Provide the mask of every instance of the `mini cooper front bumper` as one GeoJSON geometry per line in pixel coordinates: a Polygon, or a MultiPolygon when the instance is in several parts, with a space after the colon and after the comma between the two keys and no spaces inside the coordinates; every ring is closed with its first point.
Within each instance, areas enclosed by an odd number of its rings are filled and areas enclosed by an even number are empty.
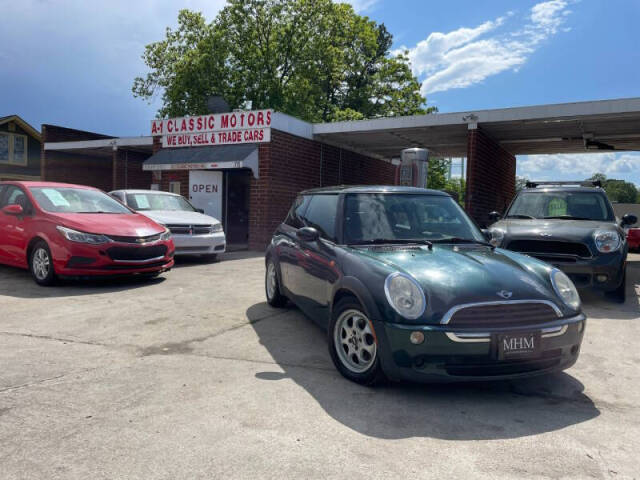
{"type": "Polygon", "coordinates": [[[577,360],[586,324],[586,318],[582,313],[576,316],[563,318],[542,324],[476,328],[457,329],[448,325],[412,325],[378,322],[376,333],[381,346],[382,368],[390,379],[428,382],[469,381],[521,378],[560,371],[571,367],[577,360]],[[520,332],[534,335],[539,344],[534,355],[512,358],[500,358],[498,344],[503,335],[514,335],[520,332]],[[425,341],[419,344],[412,343],[409,336],[414,332],[422,332],[425,341]]]}

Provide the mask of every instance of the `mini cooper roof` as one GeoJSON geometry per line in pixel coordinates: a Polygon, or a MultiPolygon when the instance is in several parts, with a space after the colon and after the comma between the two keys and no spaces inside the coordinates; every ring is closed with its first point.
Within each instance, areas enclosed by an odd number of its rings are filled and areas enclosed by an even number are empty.
{"type": "Polygon", "coordinates": [[[311,189],[300,192],[301,195],[318,194],[338,194],[361,193],[393,193],[416,194],[422,194],[442,196],[451,196],[445,192],[436,190],[413,187],[399,186],[373,185],[362,185],[358,186],[342,185],[337,186],[325,187],[311,189]]]}

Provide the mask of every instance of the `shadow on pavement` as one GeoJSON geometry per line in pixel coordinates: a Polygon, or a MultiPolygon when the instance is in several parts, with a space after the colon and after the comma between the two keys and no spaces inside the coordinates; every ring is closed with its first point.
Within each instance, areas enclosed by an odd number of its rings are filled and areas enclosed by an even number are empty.
{"type": "Polygon", "coordinates": [[[215,263],[264,257],[264,252],[246,251],[235,251],[231,252],[227,252],[219,255],[215,259],[209,256],[188,255],[175,257],[175,263],[174,268],[181,268],[196,265],[206,265],[215,263]]]}
{"type": "Polygon", "coordinates": [[[450,440],[480,440],[513,438],[553,431],[593,419],[601,414],[590,398],[584,394],[584,385],[571,375],[564,373],[524,380],[457,384],[388,384],[373,388],[363,387],[343,379],[332,364],[327,349],[326,334],[294,307],[282,310],[273,309],[264,303],[254,305],[247,310],[247,316],[260,340],[283,372],[266,371],[256,374],[257,378],[267,381],[291,379],[307,391],[331,417],[359,433],[379,438],[394,439],[413,437],[431,437],[450,440]]]}
{"type": "Polygon", "coordinates": [[[140,288],[161,283],[165,280],[164,275],[171,273],[162,274],[158,277],[152,278],[140,276],[128,276],[86,280],[60,280],[52,287],[43,287],[36,284],[27,270],[4,266],[0,265],[0,296],[6,296],[18,298],[37,298],[68,297],[117,292],[140,288]]]}

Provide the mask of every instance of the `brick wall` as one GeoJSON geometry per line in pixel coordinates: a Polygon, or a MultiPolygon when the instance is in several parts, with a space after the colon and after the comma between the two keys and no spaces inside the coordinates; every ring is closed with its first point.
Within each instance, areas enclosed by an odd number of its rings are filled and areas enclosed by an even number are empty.
{"type": "Polygon", "coordinates": [[[280,131],[272,130],[271,142],[259,146],[259,179],[252,179],[251,188],[249,230],[249,248],[262,251],[268,243],[277,225],[283,221],[297,193],[303,190],[316,187],[343,184],[394,184],[395,167],[389,163],[317,142],[288,134],[280,131]]]}
{"type": "MultiPolygon", "coordinates": [[[[151,173],[142,171],[142,164],[149,155],[138,152],[122,150],[106,152],[102,151],[93,155],[72,153],[52,150],[41,149],[41,176],[42,180],[88,185],[108,191],[118,188],[141,188],[148,189],[151,183],[151,173]]],[[[110,136],[52,125],[42,125],[42,143],[51,142],[80,141],[116,138],[110,136]]]]}
{"type": "Polygon", "coordinates": [[[488,220],[487,215],[494,210],[503,212],[515,195],[515,185],[516,163],[515,156],[508,152],[479,128],[474,130],[469,130],[468,136],[466,210],[481,226],[485,226],[488,220]]]}

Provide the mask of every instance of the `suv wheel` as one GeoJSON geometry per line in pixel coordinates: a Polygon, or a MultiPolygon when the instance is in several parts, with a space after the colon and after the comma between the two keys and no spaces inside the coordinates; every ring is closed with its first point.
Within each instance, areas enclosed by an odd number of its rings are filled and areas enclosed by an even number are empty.
{"type": "Polygon", "coordinates": [[[614,290],[607,292],[607,296],[612,300],[622,304],[626,302],[626,266],[624,269],[620,286],[614,290]]]}
{"type": "Polygon", "coordinates": [[[32,276],[36,283],[42,286],[51,286],[55,281],[55,274],[50,250],[45,241],[38,241],[34,246],[31,252],[29,260],[29,266],[32,276]]]}
{"type": "Polygon", "coordinates": [[[373,385],[382,381],[384,377],[380,363],[378,352],[378,343],[370,320],[357,300],[351,297],[346,297],[337,302],[333,310],[333,314],[328,331],[328,339],[330,355],[336,367],[344,377],[354,382],[364,385],[373,385]]]}

